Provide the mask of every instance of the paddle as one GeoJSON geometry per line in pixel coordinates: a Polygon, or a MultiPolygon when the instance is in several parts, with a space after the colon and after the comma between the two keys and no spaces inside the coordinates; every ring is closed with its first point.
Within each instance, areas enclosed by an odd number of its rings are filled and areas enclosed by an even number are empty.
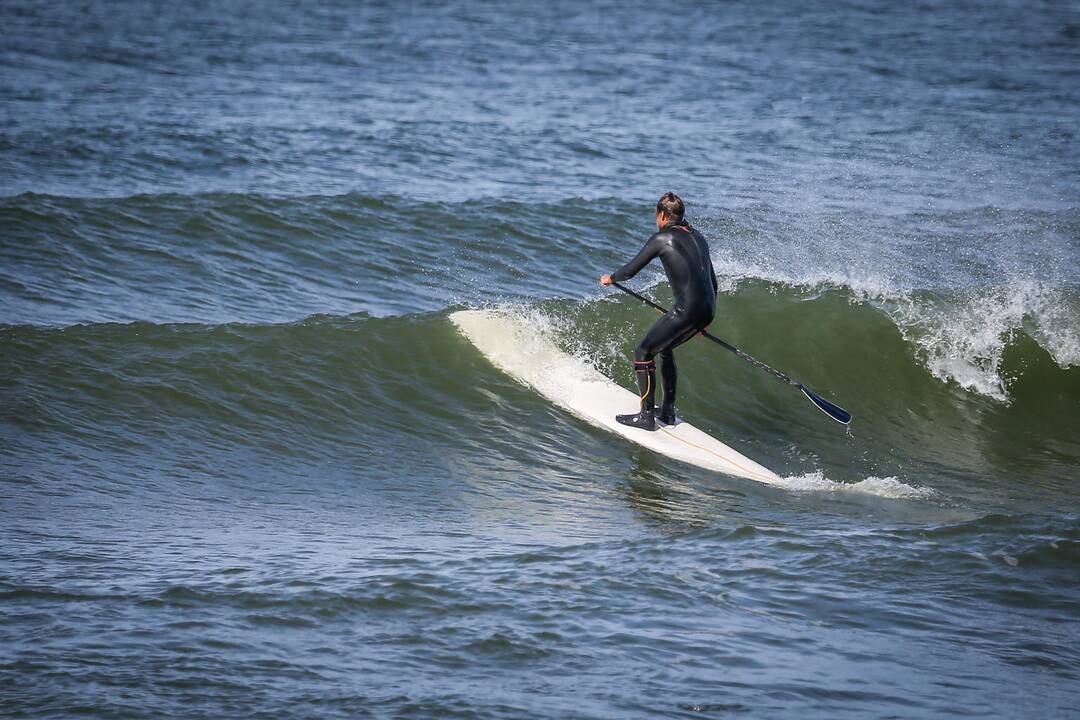
{"type": "MultiPolygon", "coordinates": [[[[758,360],[736,347],[706,332],[702,331],[703,336],[727,349],[753,365],[768,372],[777,378],[801,390],[803,394],[823,412],[836,421],[845,425],[851,422],[852,417],[850,413],[837,405],[821,397],[799,382],[758,360]]],[[[666,309],[644,296],[616,282],[612,281],[613,286],[642,301],[661,313],[667,313],[666,309]]]]}

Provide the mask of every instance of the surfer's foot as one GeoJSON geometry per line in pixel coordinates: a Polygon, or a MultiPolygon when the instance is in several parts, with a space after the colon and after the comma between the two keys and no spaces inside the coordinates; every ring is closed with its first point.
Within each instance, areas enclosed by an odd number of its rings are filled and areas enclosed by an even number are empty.
{"type": "Polygon", "coordinates": [[[665,405],[659,408],[656,415],[656,420],[665,425],[674,425],[676,422],[676,418],[674,405],[669,406],[665,405]]]}
{"type": "Polygon", "coordinates": [[[650,431],[656,431],[656,426],[654,416],[654,410],[643,410],[636,414],[615,415],[618,423],[632,427],[650,431]]]}

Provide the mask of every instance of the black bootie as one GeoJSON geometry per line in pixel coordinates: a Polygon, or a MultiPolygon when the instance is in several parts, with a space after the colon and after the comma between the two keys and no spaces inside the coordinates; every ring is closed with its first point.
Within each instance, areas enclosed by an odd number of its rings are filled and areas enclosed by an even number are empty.
{"type": "Polygon", "coordinates": [[[675,405],[677,373],[674,357],[670,350],[660,355],[660,373],[663,383],[663,402],[656,417],[663,425],[672,425],[676,424],[675,405]]]}
{"type": "Polygon", "coordinates": [[[635,361],[635,371],[641,399],[640,411],[636,414],[616,415],[616,421],[627,426],[652,431],[656,430],[654,414],[655,410],[654,400],[655,386],[655,363],[651,361],[635,361]]]}

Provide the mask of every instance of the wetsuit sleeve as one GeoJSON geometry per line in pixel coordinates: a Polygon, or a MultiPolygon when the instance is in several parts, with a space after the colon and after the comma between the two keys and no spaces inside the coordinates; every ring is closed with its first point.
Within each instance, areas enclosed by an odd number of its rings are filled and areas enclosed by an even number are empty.
{"type": "Polygon", "coordinates": [[[710,273],[712,281],[712,285],[714,290],[714,297],[718,292],[718,283],[715,271],[710,262],[710,273]]]}
{"type": "Polygon", "coordinates": [[[627,263],[611,274],[612,280],[617,282],[626,280],[635,276],[639,271],[659,254],[659,245],[658,234],[654,234],[644,245],[637,255],[627,263]]]}

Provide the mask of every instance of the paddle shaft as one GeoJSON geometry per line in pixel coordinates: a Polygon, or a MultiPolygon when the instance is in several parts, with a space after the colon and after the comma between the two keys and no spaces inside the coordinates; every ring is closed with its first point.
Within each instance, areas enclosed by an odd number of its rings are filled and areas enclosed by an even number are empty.
{"type": "MultiPolygon", "coordinates": [[[[713,335],[703,330],[700,334],[736,354],[743,359],[772,374],[780,380],[797,387],[801,384],[783,373],[754,358],[740,349],[713,335]]],[[[618,283],[613,281],[612,285],[625,292],[637,298],[661,313],[667,313],[666,309],[644,296],[618,283]]]]}
{"type": "MultiPolygon", "coordinates": [[[[844,424],[850,422],[851,414],[836,405],[819,397],[803,384],[791,378],[785,374],[760,361],[733,345],[703,330],[701,334],[705,337],[737,355],[741,358],[759,368],[768,372],[778,379],[801,390],[816,406],[835,420],[844,424]]],[[[618,282],[612,281],[613,286],[643,302],[663,314],[667,312],[665,308],[644,296],[618,282]]]]}

